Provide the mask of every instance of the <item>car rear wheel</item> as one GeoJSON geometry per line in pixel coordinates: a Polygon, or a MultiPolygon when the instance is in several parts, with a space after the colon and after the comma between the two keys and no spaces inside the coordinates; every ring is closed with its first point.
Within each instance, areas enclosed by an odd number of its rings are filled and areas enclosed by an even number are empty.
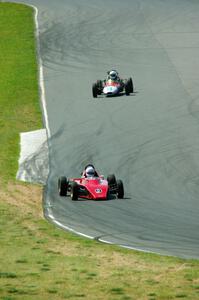
{"type": "Polygon", "coordinates": [[[125,93],[127,97],[130,93],[128,82],[126,82],[125,87],[125,93]]]}
{"type": "Polygon", "coordinates": [[[117,196],[119,199],[123,199],[124,197],[124,189],[122,180],[117,180],[117,196]]]}
{"type": "Polygon", "coordinates": [[[97,98],[98,92],[97,85],[95,82],[92,86],[92,93],[94,98],[97,98]]]}
{"type": "Polygon", "coordinates": [[[73,200],[77,200],[78,198],[78,184],[76,182],[72,182],[71,185],[71,199],[73,200]]]}
{"type": "Polygon", "coordinates": [[[134,92],[134,88],[132,79],[131,76],[128,80],[129,88],[130,93],[133,93],[134,92]]]}
{"type": "Polygon", "coordinates": [[[110,174],[112,175],[108,175],[107,178],[108,184],[109,186],[112,185],[116,184],[116,178],[114,174],[110,174]]]}
{"type": "Polygon", "coordinates": [[[61,176],[58,180],[58,191],[60,196],[67,196],[67,192],[68,186],[67,178],[65,176],[61,176]]]}
{"type": "Polygon", "coordinates": [[[134,92],[134,90],[132,78],[130,78],[126,81],[125,86],[125,93],[128,97],[129,94],[134,92]]]}

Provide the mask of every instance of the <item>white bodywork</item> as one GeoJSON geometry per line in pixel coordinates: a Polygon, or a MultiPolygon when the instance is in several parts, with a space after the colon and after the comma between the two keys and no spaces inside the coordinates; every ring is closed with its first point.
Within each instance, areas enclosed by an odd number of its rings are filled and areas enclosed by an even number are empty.
{"type": "Polygon", "coordinates": [[[105,86],[103,90],[103,93],[107,95],[114,95],[118,93],[119,92],[119,88],[117,86],[113,86],[109,85],[110,86],[105,86]]]}

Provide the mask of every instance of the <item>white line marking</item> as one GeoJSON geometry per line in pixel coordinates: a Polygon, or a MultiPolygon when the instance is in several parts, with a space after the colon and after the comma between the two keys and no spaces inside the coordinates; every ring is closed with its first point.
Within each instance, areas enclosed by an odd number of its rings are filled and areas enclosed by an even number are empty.
{"type": "Polygon", "coordinates": [[[64,225],[60,222],[55,219],[53,215],[54,214],[49,213],[48,216],[53,222],[54,223],[56,224],[60,227],[66,230],[74,233],[79,235],[90,239],[94,239],[95,237],[84,234],[75,230],[70,227],[64,225]]]}
{"type": "MultiPolygon", "coordinates": [[[[37,49],[37,53],[39,68],[39,78],[41,94],[41,100],[43,107],[45,123],[47,131],[47,135],[49,139],[51,135],[49,125],[47,110],[47,107],[45,95],[45,90],[43,73],[43,69],[42,60],[40,56],[40,51],[39,34],[38,15],[38,10],[36,6],[27,4],[35,10],[35,19],[36,29],[37,49]]],[[[56,220],[53,214],[52,209],[50,213],[47,209],[48,216],[52,221],[55,224],[64,229],[79,235],[90,239],[94,239],[95,237],[90,236],[77,231],[67,226],[56,220]]],[[[50,200],[48,203],[49,207],[50,205],[50,200]]]]}
{"type": "Polygon", "coordinates": [[[49,124],[47,111],[47,107],[45,93],[44,80],[43,71],[43,67],[42,60],[40,54],[40,49],[39,34],[38,15],[38,11],[37,7],[33,5],[28,5],[33,8],[35,12],[34,16],[35,20],[36,32],[37,52],[37,56],[39,68],[39,77],[40,91],[40,95],[43,108],[45,124],[48,138],[51,136],[49,124]]]}
{"type": "MultiPolygon", "coordinates": [[[[36,43],[37,58],[39,69],[39,82],[40,94],[44,116],[45,124],[48,138],[52,137],[51,136],[51,134],[49,124],[47,111],[47,107],[45,95],[44,79],[43,72],[43,66],[42,59],[40,55],[40,51],[39,34],[38,14],[38,8],[35,6],[31,4],[24,2],[20,1],[16,1],[16,3],[23,4],[24,4],[34,9],[34,18],[36,30],[35,29],[36,43]]],[[[9,4],[9,0],[4,2],[8,2],[9,4]]]]}

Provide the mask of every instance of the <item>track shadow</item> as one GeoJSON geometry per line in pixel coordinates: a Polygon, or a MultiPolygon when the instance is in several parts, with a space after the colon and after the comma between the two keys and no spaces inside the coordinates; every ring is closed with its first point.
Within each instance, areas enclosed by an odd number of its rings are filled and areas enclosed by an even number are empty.
{"type": "Polygon", "coordinates": [[[109,198],[105,199],[91,199],[79,198],[76,200],[72,200],[70,197],[70,195],[67,195],[66,198],[72,201],[77,202],[86,202],[90,201],[99,202],[103,202],[112,201],[119,200],[132,199],[129,197],[125,197],[122,199],[116,198],[118,197],[114,195],[110,195],[109,198]]]}
{"type": "Polygon", "coordinates": [[[123,100],[123,97],[127,97],[125,98],[128,99],[132,97],[133,97],[137,96],[135,95],[138,94],[138,91],[135,91],[135,92],[127,96],[125,93],[123,93],[115,95],[108,95],[110,96],[102,95],[98,95],[98,97],[97,98],[93,98],[93,100],[98,100],[98,99],[102,100],[102,99],[107,101],[108,100],[117,99],[118,101],[121,97],[123,100]]]}

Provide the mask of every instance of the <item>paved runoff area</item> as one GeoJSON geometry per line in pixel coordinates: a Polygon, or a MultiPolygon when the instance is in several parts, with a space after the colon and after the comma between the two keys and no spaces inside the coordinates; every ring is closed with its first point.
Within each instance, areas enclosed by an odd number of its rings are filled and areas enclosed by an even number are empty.
{"type": "Polygon", "coordinates": [[[46,129],[36,130],[37,131],[25,132],[20,134],[20,144],[21,148],[19,162],[19,168],[17,174],[17,179],[24,181],[37,183],[46,184],[47,179],[48,175],[49,164],[48,157],[48,152],[46,129]]]}

